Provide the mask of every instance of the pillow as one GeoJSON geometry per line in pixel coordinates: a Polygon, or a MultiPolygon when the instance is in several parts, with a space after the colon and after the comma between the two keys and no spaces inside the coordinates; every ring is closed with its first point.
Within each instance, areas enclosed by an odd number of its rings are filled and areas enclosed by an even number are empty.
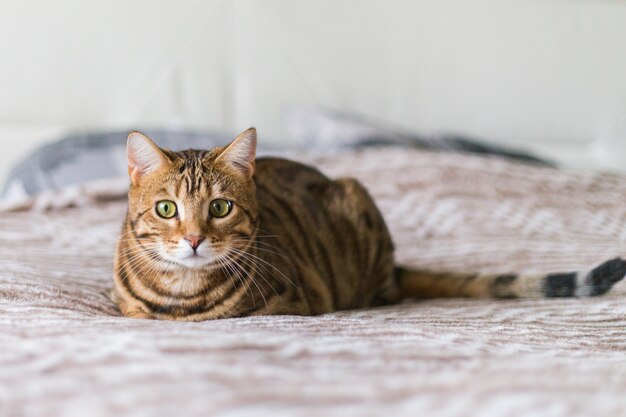
{"type": "MultiPolygon", "coordinates": [[[[82,201],[90,201],[124,194],[128,186],[125,147],[128,130],[77,134],[40,147],[12,169],[5,183],[0,200],[0,210],[11,210],[29,208],[44,209],[78,204],[82,201]],[[118,182],[105,181],[113,178],[119,178],[118,182]],[[107,185],[99,186],[104,180],[107,185]]],[[[321,109],[295,108],[287,114],[286,128],[305,145],[299,147],[319,154],[332,153],[342,150],[373,146],[396,146],[432,150],[466,152],[496,155],[536,164],[551,165],[546,161],[522,152],[506,149],[457,136],[422,137],[387,128],[360,117],[321,109]]],[[[192,148],[206,149],[228,143],[235,135],[224,132],[201,132],[173,130],[148,130],[142,131],[156,140],[159,145],[176,150],[192,148]]],[[[259,154],[285,155],[285,150],[262,141],[259,145],[259,154]]]]}
{"type": "Polygon", "coordinates": [[[511,159],[544,166],[555,166],[551,162],[526,152],[496,145],[488,144],[478,140],[459,135],[449,134],[444,134],[432,136],[424,136],[407,133],[395,128],[389,127],[357,115],[342,113],[323,108],[295,107],[286,112],[285,121],[285,126],[289,132],[309,149],[322,150],[336,150],[348,148],[357,148],[369,146],[392,146],[431,150],[466,152],[478,154],[496,155],[511,159]]]}
{"type": "MultiPolygon", "coordinates": [[[[127,167],[125,153],[125,146],[128,130],[107,132],[77,134],[40,147],[13,168],[7,179],[0,199],[2,208],[9,209],[31,204],[33,196],[49,193],[54,196],[59,205],[65,206],[63,195],[71,196],[71,200],[79,196],[73,195],[85,191],[79,185],[90,183],[89,190],[97,189],[97,182],[117,177],[125,179],[118,185],[123,189],[127,187],[127,167]],[[57,190],[68,190],[65,194],[58,194],[57,190]]],[[[170,130],[148,130],[142,131],[157,141],[160,146],[176,150],[192,148],[206,149],[217,146],[222,146],[232,140],[234,136],[224,132],[209,132],[205,133],[170,130]]],[[[261,143],[260,152],[273,150],[261,143]]],[[[45,201],[45,206],[55,205],[44,198],[38,201],[45,201]]]]}

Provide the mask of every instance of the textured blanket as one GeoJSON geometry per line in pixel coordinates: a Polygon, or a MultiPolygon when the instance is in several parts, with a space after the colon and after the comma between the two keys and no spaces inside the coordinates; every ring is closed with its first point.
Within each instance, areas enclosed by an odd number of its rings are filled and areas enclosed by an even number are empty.
{"type": "MultiPolygon", "coordinates": [[[[620,283],[608,296],[589,299],[501,301],[489,300],[436,300],[361,311],[349,311],[317,317],[276,316],[189,323],[146,321],[121,317],[106,295],[110,286],[113,246],[125,209],[124,201],[105,201],[119,196],[120,188],[112,183],[111,190],[101,184],[75,201],[77,207],[41,212],[0,213],[0,416],[343,416],[626,416],[626,284],[620,283]]],[[[370,189],[391,227],[400,264],[444,270],[496,272],[521,271],[565,271],[585,267],[626,252],[626,177],[586,172],[566,172],[523,165],[492,158],[385,149],[308,160],[332,176],[357,176],[370,189]]]]}

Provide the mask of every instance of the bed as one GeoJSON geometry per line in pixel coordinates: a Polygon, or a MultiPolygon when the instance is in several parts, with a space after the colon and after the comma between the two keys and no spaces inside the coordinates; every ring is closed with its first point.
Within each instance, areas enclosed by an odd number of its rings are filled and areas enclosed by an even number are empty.
{"type": "MultiPolygon", "coordinates": [[[[114,242],[125,211],[121,178],[78,190],[82,196],[65,208],[45,211],[23,210],[0,213],[0,415],[7,416],[316,416],[586,416],[619,416],[626,411],[626,334],[626,284],[621,282],[605,297],[586,299],[529,300],[437,300],[405,303],[396,306],[307,317],[286,316],[243,318],[191,323],[151,321],[123,318],[108,298],[114,242]]],[[[389,224],[397,249],[397,261],[403,265],[443,270],[487,272],[531,271],[544,272],[582,268],[626,253],[626,176],[586,171],[565,171],[509,161],[496,157],[388,148],[370,148],[321,156],[298,154],[295,158],[313,164],[330,176],[356,176],[369,188],[389,224]]]]}

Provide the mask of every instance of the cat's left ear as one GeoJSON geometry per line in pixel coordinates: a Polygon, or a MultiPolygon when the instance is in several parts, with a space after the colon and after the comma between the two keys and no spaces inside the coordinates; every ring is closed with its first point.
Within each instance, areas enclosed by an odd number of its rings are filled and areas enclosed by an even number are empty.
{"type": "Polygon", "coordinates": [[[253,176],[255,169],[255,164],[257,141],[256,128],[250,128],[243,132],[225,148],[216,160],[226,162],[241,172],[249,176],[253,176]]]}
{"type": "Polygon", "coordinates": [[[141,178],[146,175],[160,170],[171,164],[170,160],[164,152],[149,138],[140,132],[134,131],[129,134],[127,142],[126,155],[127,153],[128,167],[129,175],[133,184],[138,184],[141,178]]]}

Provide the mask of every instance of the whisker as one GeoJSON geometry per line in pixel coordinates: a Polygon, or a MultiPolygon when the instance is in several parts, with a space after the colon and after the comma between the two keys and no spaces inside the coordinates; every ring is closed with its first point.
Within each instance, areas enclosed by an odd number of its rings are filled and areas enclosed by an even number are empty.
{"type": "MultiPolygon", "coordinates": [[[[268,306],[267,301],[263,292],[254,278],[251,274],[250,271],[247,271],[235,262],[234,262],[230,264],[233,265],[238,268],[241,272],[246,274],[246,278],[247,278],[254,284],[262,298],[266,307],[268,310],[268,306]]],[[[253,303],[254,301],[254,297],[252,297],[253,303]]],[[[231,255],[226,255],[229,256],[231,255]]]]}
{"type": "MultiPolygon", "coordinates": [[[[272,264],[257,256],[249,253],[248,252],[244,252],[239,254],[242,256],[247,256],[258,261],[259,261],[272,268],[276,271],[292,285],[297,289],[297,287],[294,282],[290,279],[281,271],[273,265],[272,264]]],[[[231,250],[238,251],[238,249],[234,248],[231,250]]]]}
{"type": "Polygon", "coordinates": [[[240,258],[243,263],[250,268],[252,268],[255,273],[263,279],[274,292],[278,297],[282,299],[282,297],[266,278],[262,275],[262,270],[261,272],[260,268],[263,267],[253,263],[252,260],[247,260],[244,258],[240,258]]]}

